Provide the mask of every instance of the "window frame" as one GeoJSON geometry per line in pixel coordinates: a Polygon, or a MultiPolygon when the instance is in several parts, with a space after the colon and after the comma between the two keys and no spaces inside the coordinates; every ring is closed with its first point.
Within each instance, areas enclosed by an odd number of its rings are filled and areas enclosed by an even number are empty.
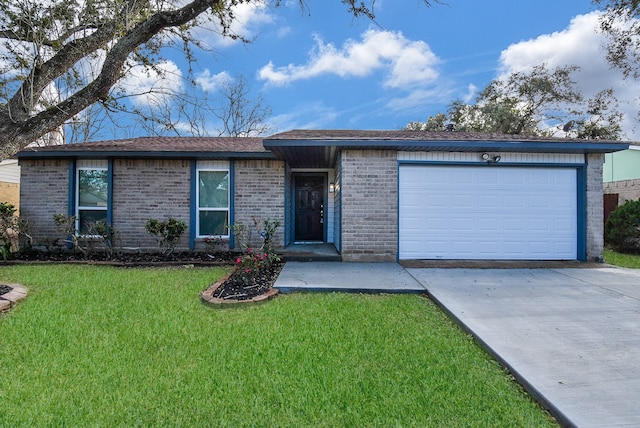
{"type": "Polygon", "coordinates": [[[93,162],[87,160],[87,161],[77,164],[75,170],[75,202],[74,206],[75,226],[78,235],[91,237],[94,235],[85,234],[81,233],[80,212],[85,211],[104,212],[105,216],[105,221],[109,224],[109,217],[110,195],[111,185],[109,175],[109,164],[102,166],[89,165],[93,162]],[[102,171],[106,172],[107,197],[105,206],[84,206],[80,205],[80,179],[81,171],[102,171]]]}
{"type": "Polygon", "coordinates": [[[205,166],[196,168],[195,185],[195,191],[196,195],[195,202],[195,207],[196,239],[203,239],[209,237],[213,237],[225,239],[230,239],[229,224],[227,224],[226,234],[217,235],[205,234],[201,233],[201,224],[200,212],[226,212],[227,223],[231,222],[231,204],[232,190],[231,169],[228,165],[225,167],[217,167],[205,166]],[[227,205],[225,208],[215,207],[200,207],[200,172],[225,172],[227,175],[227,205]]]}

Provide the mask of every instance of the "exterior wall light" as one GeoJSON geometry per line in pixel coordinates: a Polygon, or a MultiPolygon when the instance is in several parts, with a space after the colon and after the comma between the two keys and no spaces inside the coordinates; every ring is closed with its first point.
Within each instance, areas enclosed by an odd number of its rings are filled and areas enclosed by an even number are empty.
{"type": "Polygon", "coordinates": [[[330,182],[329,185],[328,189],[329,193],[334,193],[335,191],[335,184],[334,182],[330,182]]]}
{"type": "Polygon", "coordinates": [[[481,159],[489,163],[496,163],[500,161],[501,160],[501,156],[498,155],[492,156],[488,153],[482,153],[481,155],[481,159]]]}

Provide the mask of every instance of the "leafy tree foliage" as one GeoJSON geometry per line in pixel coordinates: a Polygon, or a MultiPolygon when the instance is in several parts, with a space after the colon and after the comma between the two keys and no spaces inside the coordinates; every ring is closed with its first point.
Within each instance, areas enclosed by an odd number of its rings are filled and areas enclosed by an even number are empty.
{"type": "Polygon", "coordinates": [[[610,214],[605,225],[605,242],[618,251],[628,253],[640,253],[640,200],[627,200],[624,205],[620,206],[610,214]]]}
{"type": "Polygon", "coordinates": [[[637,65],[640,60],[640,19],[640,2],[636,0],[593,0],[594,3],[605,7],[605,12],[600,21],[600,26],[604,33],[609,35],[609,42],[607,46],[607,60],[613,65],[623,71],[624,75],[628,77],[639,78],[640,74],[637,65]]]}
{"type": "Polygon", "coordinates": [[[621,131],[620,124],[623,115],[618,111],[612,90],[608,89],[601,92],[592,99],[584,101],[572,78],[572,74],[579,69],[575,66],[558,67],[552,71],[544,64],[533,67],[530,72],[515,72],[503,79],[495,79],[477,95],[474,105],[455,100],[449,105],[448,114],[440,113],[428,118],[426,122],[410,122],[406,129],[413,130],[444,130],[448,122],[454,124],[456,130],[493,133],[549,136],[561,133],[565,136],[587,139],[618,139],[621,131]]]}
{"type": "MultiPolygon", "coordinates": [[[[49,132],[58,129],[62,125],[96,103],[103,106],[107,115],[124,108],[113,89],[114,85],[133,70],[141,68],[161,75],[164,48],[172,47],[183,52],[188,60],[193,61],[193,48],[200,46],[192,31],[198,27],[215,27],[223,36],[243,40],[242,35],[234,33],[232,25],[236,19],[233,8],[242,4],[255,4],[267,2],[277,8],[282,0],[192,0],[188,2],[136,0],[52,0],[43,2],[35,0],[0,0],[0,112],[0,159],[10,155],[49,132]]],[[[374,1],[341,0],[350,14],[374,19],[374,1]]],[[[301,7],[306,8],[306,0],[297,0],[301,7]]],[[[429,6],[430,0],[421,0],[429,6]]]]}

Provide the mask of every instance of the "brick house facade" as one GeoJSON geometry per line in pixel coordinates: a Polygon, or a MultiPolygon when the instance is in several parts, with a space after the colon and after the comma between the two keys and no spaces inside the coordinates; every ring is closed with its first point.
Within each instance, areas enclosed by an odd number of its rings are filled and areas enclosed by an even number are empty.
{"type": "Polygon", "coordinates": [[[43,246],[60,235],[51,219],[55,213],[105,219],[121,234],[123,247],[154,251],[156,241],[144,231],[146,219],[173,217],[184,221],[188,228],[177,248],[184,250],[204,250],[204,238],[211,235],[220,236],[233,248],[237,245],[227,226],[237,223],[251,224],[254,218],[278,220],[281,225],[273,241],[279,249],[301,242],[323,242],[333,244],[345,261],[392,261],[415,258],[491,258],[492,246],[506,247],[508,252],[496,253],[495,258],[602,260],[602,164],[605,153],[627,148],[624,143],[542,139],[516,140],[512,137],[452,132],[364,131],[292,131],[266,138],[142,138],[28,149],[18,154],[21,166],[21,215],[29,219],[34,244],[43,246]],[[446,174],[458,181],[470,177],[469,185],[463,184],[450,192],[446,174]],[[452,238],[434,246],[444,226],[452,238]],[[434,215],[436,205],[447,213],[444,224],[434,215]],[[435,177],[430,184],[419,178],[413,188],[407,184],[415,177],[435,177]],[[492,220],[499,225],[498,233],[489,233],[492,220]],[[540,215],[528,212],[545,203],[540,215]],[[523,179],[520,188],[511,184],[523,179]],[[561,180],[564,187],[553,188],[561,180]],[[486,242],[496,235],[496,242],[486,242]]]}

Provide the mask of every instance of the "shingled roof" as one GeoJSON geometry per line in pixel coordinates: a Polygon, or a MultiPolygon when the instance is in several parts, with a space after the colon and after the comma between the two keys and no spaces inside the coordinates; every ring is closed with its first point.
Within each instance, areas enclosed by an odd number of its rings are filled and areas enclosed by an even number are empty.
{"type": "Polygon", "coordinates": [[[183,158],[234,159],[241,158],[264,159],[281,159],[293,167],[329,168],[335,165],[336,157],[340,150],[351,149],[369,149],[411,151],[480,152],[486,151],[507,152],[587,153],[609,153],[629,148],[629,144],[620,141],[584,140],[530,136],[480,133],[391,130],[293,130],[264,138],[254,137],[150,137],[27,148],[17,154],[18,158],[84,157],[101,158],[115,157],[142,158],[183,158]]]}
{"type": "Polygon", "coordinates": [[[292,130],[265,137],[265,140],[336,141],[435,141],[443,142],[452,141],[499,141],[522,142],[550,142],[565,143],[569,142],[592,143],[609,143],[620,144],[620,141],[598,140],[583,140],[555,137],[544,137],[529,135],[515,135],[495,133],[490,133],[455,131],[425,131],[403,130],[292,130]]]}
{"type": "Polygon", "coordinates": [[[335,164],[336,157],[340,150],[353,149],[365,149],[446,152],[525,152],[548,153],[608,153],[626,149],[630,144],[618,141],[584,140],[561,138],[548,138],[532,136],[450,131],[450,132],[394,130],[293,130],[264,138],[264,147],[272,151],[278,159],[284,159],[291,167],[329,167],[335,164]]]}
{"type": "Polygon", "coordinates": [[[185,158],[202,157],[225,158],[241,158],[245,157],[258,158],[273,158],[272,153],[263,147],[263,138],[245,137],[139,137],[138,138],[69,144],[40,147],[30,147],[26,148],[18,154],[19,158],[50,157],[76,157],[80,156],[103,157],[162,157],[185,158]]]}

